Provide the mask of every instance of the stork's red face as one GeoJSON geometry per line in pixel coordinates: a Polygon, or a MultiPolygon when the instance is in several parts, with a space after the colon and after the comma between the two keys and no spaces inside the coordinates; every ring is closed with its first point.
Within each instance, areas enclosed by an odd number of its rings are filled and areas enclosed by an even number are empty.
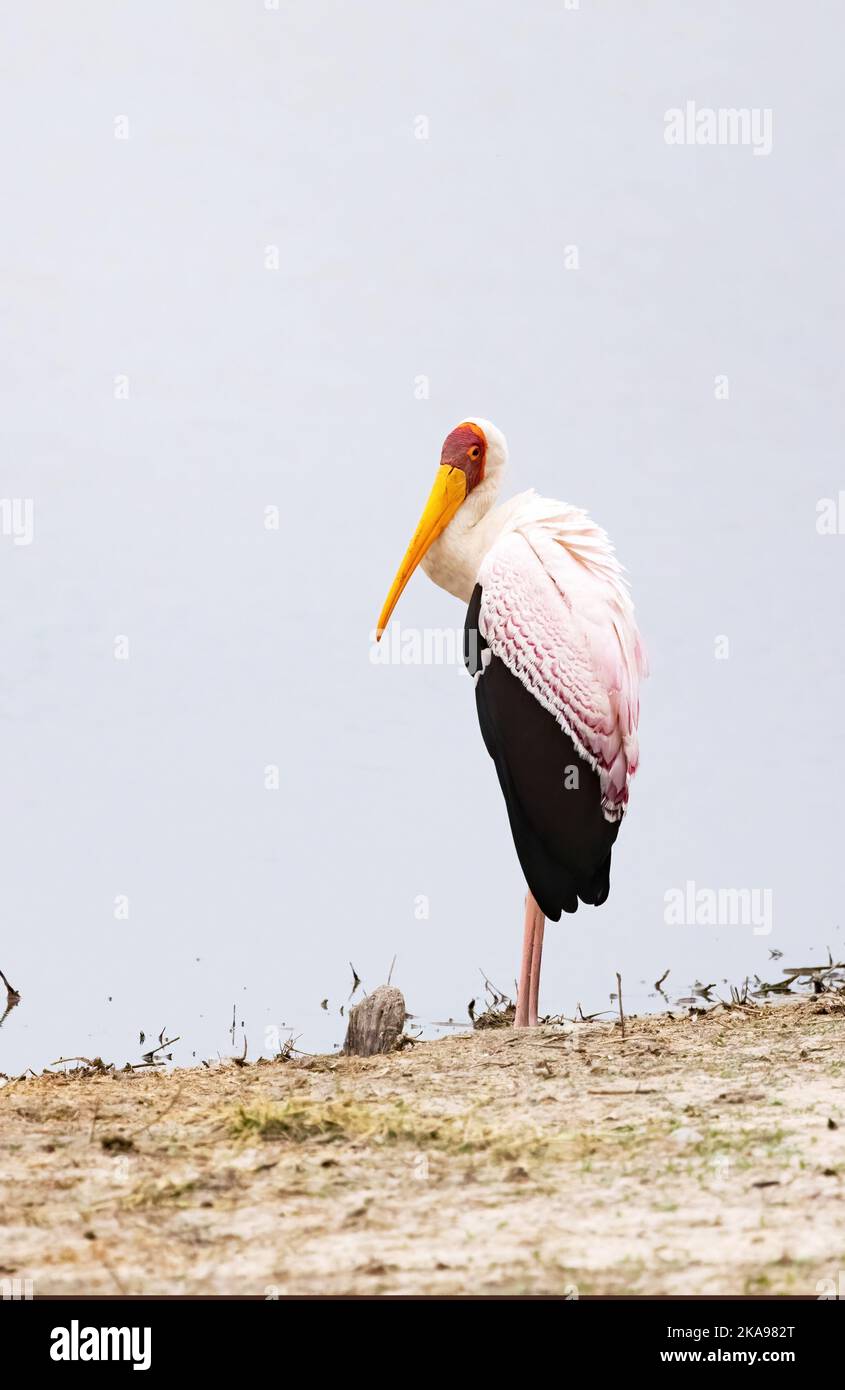
{"type": "Polygon", "coordinates": [[[443,444],[438,472],[427,503],[386,600],[377,624],[378,641],[409,579],[428,549],[449,523],[469,494],[484,477],[487,443],[483,430],[476,424],[466,421],[456,427],[447,437],[443,444]]]}
{"type": "Polygon", "coordinates": [[[473,423],[465,422],[456,427],[447,437],[442,447],[440,465],[460,469],[466,474],[466,491],[467,495],[484,476],[486,449],[486,439],[482,430],[473,423]]]}

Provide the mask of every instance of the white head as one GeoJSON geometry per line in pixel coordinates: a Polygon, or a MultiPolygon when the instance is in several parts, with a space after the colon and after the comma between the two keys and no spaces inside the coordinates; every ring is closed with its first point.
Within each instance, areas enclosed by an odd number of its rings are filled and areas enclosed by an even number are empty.
{"type": "Polygon", "coordinates": [[[508,460],[508,448],[506,438],[501,430],[489,420],[481,417],[467,417],[467,419],[447,436],[443,446],[443,455],[449,449],[454,438],[465,425],[473,426],[480,433],[483,441],[484,457],[482,472],[482,478],[487,479],[496,478],[499,482],[508,460]]]}
{"type": "Polygon", "coordinates": [[[500,430],[485,418],[468,417],[452,430],[443,443],[438,472],[427,503],[384,605],[376,628],[379,638],[413,572],[431,546],[455,517],[468,526],[474,525],[492,506],[500,486],[508,456],[506,439],[500,430]]]}

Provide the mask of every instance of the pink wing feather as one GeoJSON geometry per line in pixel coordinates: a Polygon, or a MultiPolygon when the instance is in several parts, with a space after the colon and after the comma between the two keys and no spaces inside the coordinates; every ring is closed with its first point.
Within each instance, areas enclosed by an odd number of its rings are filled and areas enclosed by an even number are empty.
{"type": "Polygon", "coordinates": [[[582,511],[529,494],[507,531],[488,552],[477,578],[483,589],[479,621],[480,630],[491,649],[554,717],[601,779],[602,810],[608,822],[620,819],[627,806],[630,781],[638,765],[639,682],[647,674],[646,659],[624,575],[605,533],[582,511]]]}

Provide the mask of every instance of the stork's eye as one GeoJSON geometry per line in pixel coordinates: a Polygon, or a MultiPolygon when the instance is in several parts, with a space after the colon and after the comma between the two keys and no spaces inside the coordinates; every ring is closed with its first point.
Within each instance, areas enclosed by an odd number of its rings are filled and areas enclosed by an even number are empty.
{"type": "Polygon", "coordinates": [[[480,447],[476,445],[470,448],[468,452],[468,456],[472,461],[476,461],[480,456],[480,447]]]}

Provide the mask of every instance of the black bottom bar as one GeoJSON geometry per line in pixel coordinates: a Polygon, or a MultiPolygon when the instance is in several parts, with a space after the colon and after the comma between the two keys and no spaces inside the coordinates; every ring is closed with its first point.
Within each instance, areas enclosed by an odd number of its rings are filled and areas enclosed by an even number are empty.
{"type": "MultiPolygon", "coordinates": [[[[429,1347],[432,1371],[445,1371],[443,1344],[422,1334],[432,1329],[432,1317],[449,1316],[447,1308],[437,1309],[429,1305],[459,1304],[465,1320],[472,1304],[483,1317],[483,1304],[536,1304],[533,1315],[552,1335],[544,1356],[569,1365],[576,1356],[584,1369],[658,1372],[665,1368],[683,1375],[686,1368],[742,1365],[756,1373],[784,1365],[802,1373],[826,1368],[841,1338],[843,1308],[836,1295],[817,1299],[509,1299],[489,1298],[287,1299],[65,1299],[7,1300],[0,1303],[4,1346],[24,1348],[27,1370],[61,1377],[142,1370],[149,1374],[233,1375],[233,1385],[252,1375],[258,1365],[283,1371],[292,1355],[297,1365],[312,1361],[320,1378],[333,1353],[354,1363],[379,1344],[367,1341],[364,1304],[427,1305],[419,1336],[407,1344],[408,1370],[417,1382],[429,1347]],[[331,1335],[352,1311],[356,1321],[352,1343],[334,1342],[331,1335]],[[311,1326],[321,1333],[311,1338],[311,1326]],[[320,1320],[312,1324],[309,1311],[320,1320]]],[[[498,1305],[495,1343],[506,1354],[511,1345],[506,1309],[498,1305]]],[[[383,1309],[375,1324],[376,1336],[386,1328],[383,1309]]]]}

